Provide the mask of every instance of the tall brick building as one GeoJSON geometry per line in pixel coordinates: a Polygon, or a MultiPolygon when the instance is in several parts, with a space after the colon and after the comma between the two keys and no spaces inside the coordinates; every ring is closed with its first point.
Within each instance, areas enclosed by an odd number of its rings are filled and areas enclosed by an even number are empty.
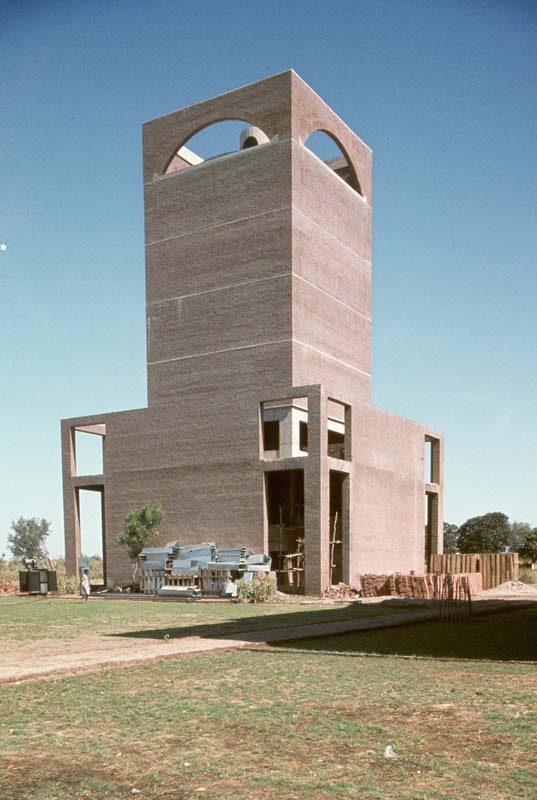
{"type": "Polygon", "coordinates": [[[371,405],[371,236],[372,152],[293,71],[286,71],[144,124],[144,162],[148,408],[62,420],[65,539],[68,571],[75,574],[80,553],[79,495],[82,490],[98,491],[103,499],[103,550],[108,585],[130,577],[127,555],[116,540],[128,511],[149,501],[161,501],[166,513],[160,540],[179,539],[185,543],[215,540],[222,545],[243,545],[272,554],[283,586],[288,581],[317,594],[331,581],[353,582],[359,572],[422,571],[426,554],[442,549],[442,434],[371,405]],[[210,124],[229,119],[245,120],[239,150],[203,162],[185,146],[194,134],[210,124]],[[75,439],[77,432],[100,437],[103,445],[102,475],[77,475],[75,439]],[[324,162],[304,145],[317,129],[328,133],[342,151],[340,160],[324,162]],[[286,565],[299,563],[304,572],[285,574],[286,565]]]}

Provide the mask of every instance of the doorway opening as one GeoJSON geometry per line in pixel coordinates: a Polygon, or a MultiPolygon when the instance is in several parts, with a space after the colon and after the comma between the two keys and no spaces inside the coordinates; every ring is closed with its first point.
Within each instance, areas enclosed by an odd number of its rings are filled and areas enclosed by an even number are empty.
{"type": "Polygon", "coordinates": [[[297,469],[265,472],[265,490],[269,539],[269,552],[277,579],[277,588],[290,593],[304,593],[304,471],[297,469]]]}
{"type": "Polygon", "coordinates": [[[80,543],[81,563],[78,565],[79,569],[88,568],[92,590],[106,586],[105,543],[104,494],[104,486],[77,488],[77,503],[80,531],[80,543]]]}
{"type": "Polygon", "coordinates": [[[348,540],[348,509],[346,508],[347,494],[345,490],[349,477],[346,473],[330,470],[329,475],[329,518],[330,522],[329,539],[329,585],[336,585],[344,580],[344,563],[348,540]]]}

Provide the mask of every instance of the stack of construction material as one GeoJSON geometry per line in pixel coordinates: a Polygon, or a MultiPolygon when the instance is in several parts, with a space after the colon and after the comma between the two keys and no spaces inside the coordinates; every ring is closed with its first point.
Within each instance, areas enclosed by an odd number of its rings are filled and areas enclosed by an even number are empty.
{"type": "Polygon", "coordinates": [[[158,591],[159,595],[183,596],[192,597],[201,595],[200,578],[199,571],[190,573],[186,572],[178,574],[165,574],[165,584],[158,591]]]}
{"type": "Polygon", "coordinates": [[[205,568],[200,568],[200,581],[203,594],[211,596],[237,596],[237,589],[234,580],[232,571],[226,567],[216,566],[212,565],[205,568]]]}
{"type": "Polygon", "coordinates": [[[263,554],[257,554],[244,547],[219,547],[213,542],[205,542],[193,545],[181,545],[177,541],[168,544],[165,548],[144,548],[140,556],[140,566],[143,578],[144,594],[157,593],[164,596],[195,596],[201,593],[210,595],[235,596],[237,592],[237,579],[251,581],[256,574],[270,572],[271,559],[263,554]]]}
{"type": "Polygon", "coordinates": [[[179,543],[173,540],[162,547],[144,547],[139,556],[139,560],[141,575],[142,590],[144,594],[155,594],[164,584],[166,571],[170,569],[174,559],[177,557],[179,550],[179,543]]]}
{"type": "Polygon", "coordinates": [[[199,567],[216,560],[217,547],[215,543],[211,542],[205,542],[197,545],[187,545],[179,546],[175,557],[171,566],[171,575],[177,575],[198,573],[199,567]]]}
{"type": "Polygon", "coordinates": [[[389,577],[388,575],[383,575],[365,574],[359,576],[362,597],[366,597],[385,596],[390,594],[389,577]]]}
{"type": "MultiPolygon", "coordinates": [[[[388,575],[360,575],[362,597],[389,596],[394,596],[412,599],[440,599],[445,575],[440,573],[421,575],[416,575],[395,573],[388,575]]],[[[468,585],[472,596],[476,596],[482,592],[481,573],[468,573],[463,576],[468,580],[468,585]]],[[[452,576],[454,580],[460,580],[462,574],[452,576]]]]}
{"type": "Polygon", "coordinates": [[[515,581],[519,580],[519,558],[518,553],[453,554],[433,554],[430,559],[429,568],[431,572],[462,574],[477,572],[481,572],[483,589],[488,589],[510,580],[515,581]]]}

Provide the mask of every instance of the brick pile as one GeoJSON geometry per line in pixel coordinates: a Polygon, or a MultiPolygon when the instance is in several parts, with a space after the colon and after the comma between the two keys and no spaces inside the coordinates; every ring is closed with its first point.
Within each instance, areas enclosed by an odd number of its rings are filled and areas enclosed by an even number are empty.
{"type": "Polygon", "coordinates": [[[0,580],[0,594],[14,594],[18,593],[19,589],[18,584],[8,581],[0,580]]]}
{"type": "MultiPolygon", "coordinates": [[[[361,593],[363,597],[394,596],[412,599],[439,599],[445,574],[441,573],[430,573],[423,575],[415,575],[396,573],[388,575],[360,575],[361,587],[361,593]]],[[[474,598],[482,592],[482,577],[480,572],[456,574],[452,576],[456,583],[462,577],[467,577],[471,594],[474,598]]]]}

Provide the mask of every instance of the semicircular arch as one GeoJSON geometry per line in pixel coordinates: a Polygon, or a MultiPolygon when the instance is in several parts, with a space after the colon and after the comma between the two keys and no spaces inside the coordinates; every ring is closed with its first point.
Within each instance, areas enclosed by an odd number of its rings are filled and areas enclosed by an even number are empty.
{"type": "Polygon", "coordinates": [[[201,162],[253,146],[252,138],[257,137],[255,144],[261,144],[269,141],[268,137],[251,119],[226,115],[212,118],[199,123],[182,136],[179,144],[175,146],[165,163],[163,174],[168,174],[188,166],[193,166],[201,162]],[[246,146],[241,140],[241,133],[246,129],[256,132],[248,137],[246,146]]]}
{"type": "Polygon", "coordinates": [[[363,195],[360,181],[353,163],[346,149],[337,136],[333,134],[330,130],[324,127],[319,127],[314,129],[304,137],[303,144],[325,163],[329,167],[343,180],[360,195],[363,195]]]}

